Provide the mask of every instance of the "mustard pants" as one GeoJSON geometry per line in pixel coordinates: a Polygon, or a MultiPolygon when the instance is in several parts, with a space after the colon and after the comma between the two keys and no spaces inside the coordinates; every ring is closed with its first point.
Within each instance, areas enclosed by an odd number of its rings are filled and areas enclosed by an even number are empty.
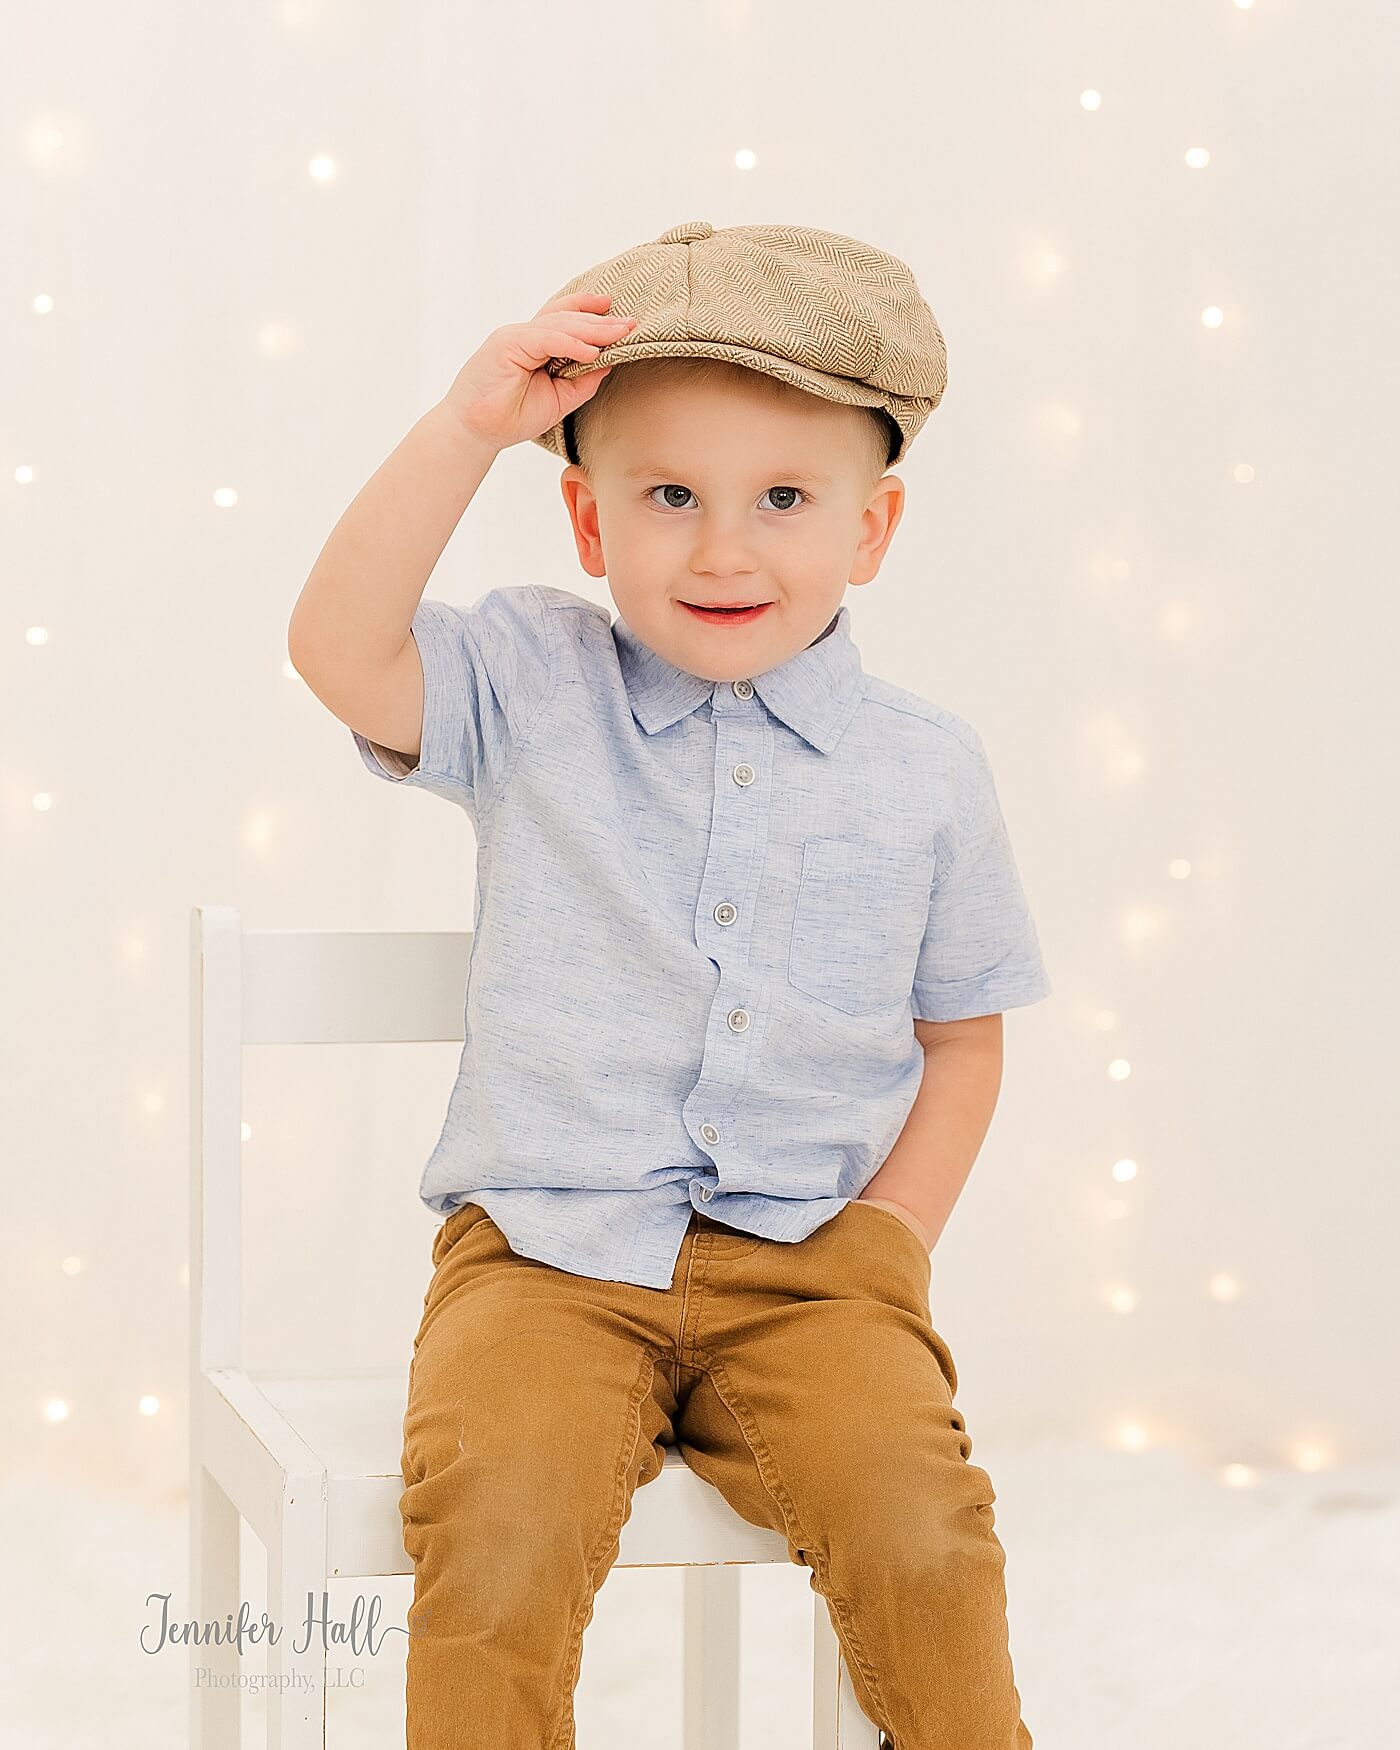
{"type": "Polygon", "coordinates": [[[1003,1549],[994,1532],[994,1492],[986,1471],[968,1462],[972,1443],[954,1400],[954,1360],[929,1319],[930,1254],[894,1213],[856,1200],[800,1243],[761,1240],[694,1211],[670,1290],[584,1277],[517,1254],[481,1206],[465,1203],[435,1233],[432,1276],[415,1345],[404,1424],[402,1522],[415,1576],[407,1655],[407,1750],[575,1750],[573,1697],[596,1592],[617,1556],[634,1489],[656,1478],[669,1444],[749,1522],[778,1531],[825,1601],[861,1705],[895,1750],[1030,1750],[1009,1654],[1003,1549]]]}

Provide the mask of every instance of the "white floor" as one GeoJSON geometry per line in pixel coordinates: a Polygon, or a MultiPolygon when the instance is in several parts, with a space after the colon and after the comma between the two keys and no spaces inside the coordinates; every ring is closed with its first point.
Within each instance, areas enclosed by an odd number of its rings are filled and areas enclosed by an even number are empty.
{"type": "MultiPolygon", "coordinates": [[[[1116,1454],[1048,1443],[1029,1450],[978,1454],[997,1484],[997,1530],[1006,1548],[1012,1647],[1026,1721],[1038,1750],[1392,1750],[1400,1746],[1400,1464],[1312,1473],[1261,1472],[1253,1488],[1233,1489],[1169,1453],[1116,1454]]],[[[170,1646],[148,1654],[140,1639],[160,1615],[149,1594],[169,1593],[174,1616],[189,1617],[183,1513],[157,1515],[71,1493],[32,1476],[0,1486],[0,1745],[33,1750],[174,1750],[186,1744],[187,1652],[170,1646]]],[[[603,1586],[586,1640],[577,1704],[579,1750],[670,1750],[679,1743],[675,1684],[679,1574],[616,1569],[603,1586]]],[[[811,1721],[804,1644],[813,1605],[809,1572],[796,1566],[746,1573],[743,1750],[802,1750],[811,1721]]],[[[377,1654],[343,1660],[345,1687],[330,1694],[331,1750],[393,1750],[403,1744],[403,1633],[387,1633],[377,1654]]],[[[403,1626],[412,1591],[407,1577],[393,1581],[336,1583],[331,1609],[347,1617],[356,1594],[382,1597],[381,1627],[403,1626]]],[[[243,1593],[255,1615],[263,1608],[261,1548],[247,1536],[243,1593]]],[[[246,1745],[263,1746],[263,1703],[253,1694],[245,1701],[246,1745]]]]}

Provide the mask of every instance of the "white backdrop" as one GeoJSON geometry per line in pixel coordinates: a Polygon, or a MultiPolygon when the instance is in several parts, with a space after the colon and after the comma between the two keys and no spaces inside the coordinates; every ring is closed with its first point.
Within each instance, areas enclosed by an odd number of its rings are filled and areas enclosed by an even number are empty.
{"type": "MultiPolygon", "coordinates": [[[[570,275],[682,221],[806,223],[863,237],[908,260],[948,339],[949,389],[902,465],[909,505],[877,583],[848,595],[865,667],[964,715],[986,739],[1055,995],[1008,1018],[1005,1089],[986,1145],[933,1259],[932,1316],[955,1354],[976,1457],[998,1481],[1020,1687],[1037,1744],[1112,1745],[1134,1730],[1152,1662],[1135,1642],[1101,1682],[1133,1512],[1112,1530],[1105,1500],[1135,1503],[1146,1578],[1181,1583],[1172,1620],[1200,1622],[1187,1565],[1280,1501],[1346,1508],[1348,1549],[1296,1523],[1244,1589],[1231,1633],[1281,1590],[1300,1603],[1200,1679],[1156,1695],[1161,1742],[1378,1745],[1394,1741],[1394,1586],[1366,1601],[1366,1562],[1400,1560],[1396,1145],[1392,1133],[1397,873],[1394,500],[1397,26],[1390,8],[1184,0],[1172,7],[720,4],[594,9],[287,3],[235,7],[63,4],[6,9],[1,507],[4,547],[0,792],[4,917],[3,1502],[28,1595],[110,1535],[132,1556],[84,1636],[109,1688],[73,1695],[36,1653],[11,1674],[30,1743],[66,1742],[122,1688],[135,1744],[182,1742],[183,1673],[129,1655],[146,1591],[184,1588],[188,917],[194,903],[235,904],[250,928],[469,928],[472,832],[461,812],[371,781],[349,738],[286,663],[285,626],[302,582],[343,507],[494,326],[530,315],[570,275]],[[1290,1672],[1231,1714],[1253,1654],[1290,1672]],[[1298,1666],[1326,1626],[1356,1665],[1298,1666]],[[1059,1585],[1068,1561],[1097,1574],[1069,1619],[1059,1585]]],[[[404,1359],[420,1312],[434,1222],[415,1194],[455,1070],[457,1048],[249,1052],[245,1066],[249,1358],[385,1366],[404,1359]]],[[[425,592],[467,603],[495,584],[546,581],[609,602],[577,564],[553,457],[526,443],[500,457],[425,592]]],[[[581,1743],[617,1706],[598,1654],[580,1697],[581,1743]]],[[[6,1645],[32,1647],[32,1608],[17,1581],[6,1645]]],[[[636,1578],[618,1575],[594,1638],[602,1646],[636,1578]]]]}

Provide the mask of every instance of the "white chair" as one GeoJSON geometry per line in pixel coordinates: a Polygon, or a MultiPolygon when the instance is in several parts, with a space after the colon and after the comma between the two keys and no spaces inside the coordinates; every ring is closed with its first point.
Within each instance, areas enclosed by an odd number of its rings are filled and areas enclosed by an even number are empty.
{"type": "MultiPolygon", "coordinates": [[[[221,1624],[240,1599],[240,1519],[246,1519],[267,1552],[267,1614],[284,1632],[267,1650],[269,1675],[285,1679],[268,1685],[267,1750],[323,1750],[325,1739],[324,1655],[294,1650],[310,1594],[319,1602],[330,1578],[411,1574],[402,1541],[400,1457],[408,1368],[358,1373],[248,1372],[241,1357],[241,1054],[244,1044],[461,1040],[470,933],[245,931],[234,907],[197,905],[191,912],[190,1477],[192,1615],[221,1624]]],[[[739,1706],[739,1569],[747,1563],[791,1563],[783,1537],[746,1522],[671,1449],[659,1476],[639,1488],[621,1538],[618,1567],[684,1566],[684,1743],[687,1750],[737,1750],[739,1706]]],[[[814,1592],[813,1750],[878,1750],[880,1733],[859,1708],[824,1599],[814,1592]]],[[[239,1741],[239,1688],[207,1681],[192,1688],[191,1750],[233,1750],[239,1741]]],[[[225,1646],[191,1647],[191,1668],[236,1677],[237,1653],[225,1646]]]]}

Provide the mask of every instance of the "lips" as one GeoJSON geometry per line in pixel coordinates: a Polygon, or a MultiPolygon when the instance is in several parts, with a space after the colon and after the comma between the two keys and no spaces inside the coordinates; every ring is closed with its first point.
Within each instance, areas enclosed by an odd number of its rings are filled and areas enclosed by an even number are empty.
{"type": "Polygon", "coordinates": [[[698,619],[708,624],[740,624],[753,621],[771,606],[772,602],[762,602],[751,604],[710,604],[683,602],[679,604],[698,619]]]}

